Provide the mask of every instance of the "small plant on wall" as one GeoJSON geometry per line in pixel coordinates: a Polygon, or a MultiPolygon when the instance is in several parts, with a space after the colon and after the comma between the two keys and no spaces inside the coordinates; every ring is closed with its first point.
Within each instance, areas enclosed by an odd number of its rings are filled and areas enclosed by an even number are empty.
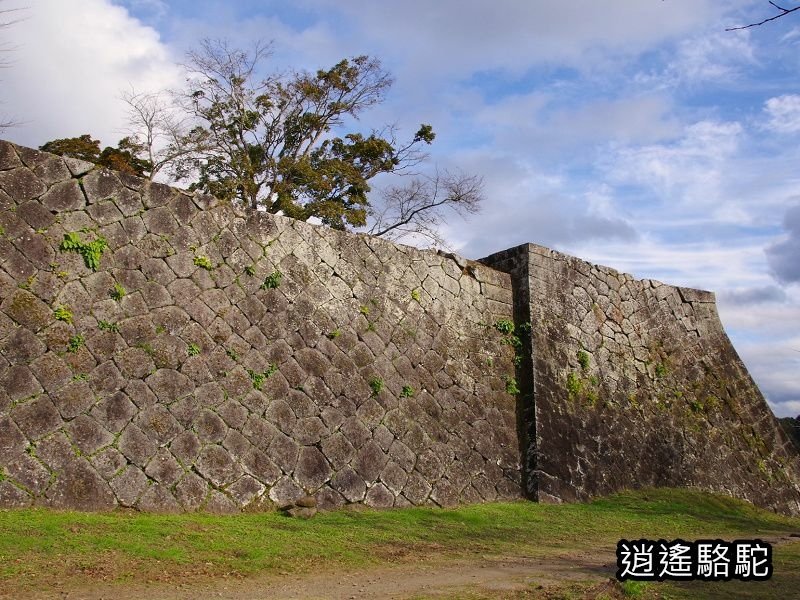
{"type": "Polygon", "coordinates": [[[214,269],[214,265],[208,257],[204,255],[196,255],[193,259],[193,264],[204,269],[209,271],[214,269]]]}
{"type": "Polygon", "coordinates": [[[53,314],[55,319],[61,321],[68,323],[72,323],[73,319],[73,315],[71,311],[66,307],[62,305],[56,308],[53,314]]]}
{"type": "Polygon", "coordinates": [[[264,282],[261,286],[261,289],[275,289],[280,286],[283,274],[277,270],[271,274],[266,277],[264,282]]]}
{"type": "Polygon", "coordinates": [[[85,340],[82,335],[78,334],[78,335],[73,336],[68,340],[67,351],[71,353],[77,352],[84,344],[85,340]]]}
{"type": "Polygon", "coordinates": [[[87,268],[96,271],[99,266],[101,257],[108,245],[107,240],[101,236],[97,236],[92,242],[85,242],[81,240],[78,232],[68,232],[64,234],[64,238],[59,247],[61,252],[74,251],[81,255],[87,268]]]}
{"type": "Polygon", "coordinates": [[[379,377],[376,377],[370,380],[369,385],[372,391],[372,396],[377,396],[382,391],[384,387],[384,383],[383,379],[379,377]]]}
{"type": "Polygon", "coordinates": [[[126,291],[124,287],[119,283],[115,283],[110,293],[111,298],[117,301],[119,301],[126,295],[126,291]]]}

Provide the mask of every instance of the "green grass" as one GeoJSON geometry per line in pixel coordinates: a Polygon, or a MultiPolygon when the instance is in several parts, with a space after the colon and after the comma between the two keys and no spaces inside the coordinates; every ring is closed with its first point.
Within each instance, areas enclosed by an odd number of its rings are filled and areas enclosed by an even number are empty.
{"type": "MultiPolygon", "coordinates": [[[[549,505],[524,502],[475,505],[451,509],[417,508],[382,511],[340,511],[323,513],[308,521],[290,519],[278,513],[257,513],[223,516],[202,514],[160,515],[120,512],[94,514],[34,509],[0,511],[0,588],[11,586],[28,589],[51,585],[53,581],[79,582],[100,572],[108,581],[217,577],[232,573],[243,575],[320,571],[393,563],[407,559],[441,559],[488,554],[543,554],[603,548],[612,554],[617,539],[649,538],[760,537],[800,530],[800,519],[778,516],[733,499],[685,490],[647,490],[620,494],[583,504],[549,505]]],[[[800,543],[787,560],[800,571],[800,543]]],[[[775,551],[776,563],[785,559],[781,551],[775,551]]],[[[678,594],[683,592],[679,586],[670,586],[678,594]]]]}

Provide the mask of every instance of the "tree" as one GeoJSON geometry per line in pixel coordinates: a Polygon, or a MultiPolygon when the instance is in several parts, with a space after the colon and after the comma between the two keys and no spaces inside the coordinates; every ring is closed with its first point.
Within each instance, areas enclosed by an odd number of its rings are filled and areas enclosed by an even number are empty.
{"type": "Polygon", "coordinates": [[[794,443],[798,450],[800,450],[800,414],[796,418],[786,417],[778,419],[779,423],[791,441],[794,443]]]}
{"type": "Polygon", "coordinates": [[[129,146],[137,149],[137,156],[148,165],[147,177],[152,180],[157,174],[173,165],[177,160],[190,154],[192,150],[193,133],[187,129],[187,119],[174,110],[164,93],[138,93],[133,89],[123,92],[121,98],[128,106],[128,124],[130,128],[130,135],[124,139],[129,146]]]}
{"type": "Polygon", "coordinates": [[[383,201],[381,207],[369,209],[373,224],[369,231],[371,235],[381,236],[390,239],[399,239],[407,236],[426,239],[436,245],[444,245],[444,241],[439,234],[439,228],[442,224],[443,216],[440,209],[448,207],[460,215],[474,214],[479,211],[482,198],[482,178],[475,176],[447,173],[441,174],[437,173],[433,177],[416,178],[405,186],[389,187],[383,194],[383,201]]]}
{"type": "Polygon", "coordinates": [[[170,93],[138,94],[132,90],[122,96],[129,108],[130,133],[117,147],[99,152],[99,143],[88,136],[55,141],[42,147],[64,153],[88,152],[88,160],[115,158],[119,166],[153,178],[157,173],[168,173],[174,181],[189,182],[191,188],[256,209],[304,220],[315,218],[334,229],[369,228],[371,233],[396,239],[408,234],[437,243],[442,242],[437,230],[448,207],[461,214],[476,213],[481,200],[482,181],[474,176],[445,174],[414,179],[407,185],[388,188],[377,207],[370,202],[371,180],[382,174],[412,175],[412,169],[428,157],[421,149],[436,138],[431,125],[422,124],[411,139],[399,142],[396,126],[387,126],[367,133],[342,131],[350,121],[357,121],[364,110],[382,102],[393,80],[376,59],[364,56],[341,60],[326,71],[273,73],[259,79],[257,73],[270,52],[269,46],[259,42],[250,53],[231,47],[226,41],[205,41],[187,56],[185,90],[170,93]]]}
{"type": "Polygon", "coordinates": [[[95,163],[105,167],[139,176],[146,176],[152,169],[152,165],[146,160],[137,157],[144,151],[141,146],[129,138],[124,138],[119,142],[118,147],[107,147],[100,151],[100,140],[92,139],[91,135],[85,134],[78,137],[58,139],[47,142],[38,149],[58,155],[64,155],[95,163]]]}
{"type": "Polygon", "coordinates": [[[780,11],[779,13],[769,18],[766,18],[760,22],[756,22],[741,26],[726,28],[726,31],[732,31],[746,29],[763,25],[767,23],[786,16],[787,15],[796,11],[800,10],[800,6],[794,8],[788,9],[781,7],[771,0],[768,0],[768,3],[780,11]]]}
{"type": "Polygon", "coordinates": [[[369,180],[382,173],[398,173],[418,163],[424,158],[419,147],[432,142],[435,136],[430,125],[422,125],[410,142],[399,143],[393,126],[369,134],[355,133],[336,136],[332,132],[344,124],[346,118],[357,118],[363,110],[381,102],[392,81],[377,60],[364,56],[342,60],[328,70],[269,75],[256,81],[256,69],[269,54],[269,46],[258,43],[251,54],[230,47],[227,42],[204,40],[198,50],[189,53],[187,67],[191,84],[182,97],[182,105],[198,125],[193,131],[194,151],[176,162],[175,176],[182,177],[197,173],[197,181],[191,186],[222,198],[235,199],[248,206],[305,220],[315,216],[336,230],[367,225],[369,180]]]}

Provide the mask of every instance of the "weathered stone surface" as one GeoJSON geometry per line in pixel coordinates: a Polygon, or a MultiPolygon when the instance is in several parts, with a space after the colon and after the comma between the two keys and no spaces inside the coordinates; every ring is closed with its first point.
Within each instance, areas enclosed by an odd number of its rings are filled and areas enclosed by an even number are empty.
{"type": "Polygon", "coordinates": [[[9,481],[0,481],[0,504],[7,508],[23,508],[31,505],[34,499],[27,493],[9,481]]]}
{"type": "Polygon", "coordinates": [[[5,171],[24,166],[19,158],[13,146],[10,142],[0,141],[0,171],[5,171]]]}
{"type": "Polygon", "coordinates": [[[127,459],[116,449],[112,447],[108,447],[91,457],[91,462],[94,467],[101,476],[108,481],[120,473],[127,464],[127,459]]]}
{"type": "Polygon", "coordinates": [[[160,404],[158,404],[141,411],[135,421],[148,438],[154,441],[159,445],[166,445],[184,430],[167,408],[160,404]]]}
{"type": "Polygon", "coordinates": [[[181,511],[181,506],[166,486],[157,482],[148,486],[138,502],[136,507],[140,510],[148,512],[167,513],[175,513],[181,511]]]}
{"type": "Polygon", "coordinates": [[[120,432],[131,420],[137,411],[137,407],[124,392],[117,392],[99,401],[91,410],[91,415],[110,432],[115,433],[120,432]]]}
{"type": "Polygon", "coordinates": [[[149,462],[145,470],[145,474],[155,480],[167,486],[172,486],[184,475],[184,471],[174,456],[165,448],[160,448],[155,455],[149,462]]]}
{"type": "Polygon", "coordinates": [[[43,206],[55,212],[61,212],[81,209],[87,204],[84,196],[75,180],[70,180],[53,185],[42,197],[41,200],[43,206]]]}
{"type": "Polygon", "coordinates": [[[108,485],[97,473],[86,460],[76,459],[69,462],[64,470],[58,474],[56,481],[48,489],[47,496],[50,505],[56,508],[100,511],[113,509],[117,503],[114,495],[108,485]]]}
{"type": "Polygon", "coordinates": [[[37,398],[15,406],[11,412],[11,416],[28,439],[37,439],[55,431],[63,424],[58,411],[48,397],[41,396],[37,398]]]}
{"type": "Polygon", "coordinates": [[[110,482],[110,486],[114,492],[120,505],[128,507],[134,506],[141,495],[146,490],[148,481],[145,474],[138,468],[129,464],[127,468],[110,482]]]}
{"type": "Polygon", "coordinates": [[[122,192],[124,188],[114,172],[104,169],[98,169],[92,171],[82,179],[82,185],[87,199],[89,203],[95,203],[105,199],[112,198],[122,192]]]}
{"type": "Polygon", "coordinates": [[[30,170],[24,167],[18,167],[18,168],[6,171],[0,171],[0,189],[20,203],[30,199],[36,198],[45,192],[47,188],[30,170]]]}
{"type": "Polygon", "coordinates": [[[329,461],[333,466],[337,470],[348,464],[355,454],[355,450],[345,436],[339,432],[322,441],[321,446],[323,452],[329,461]]]}
{"type": "Polygon", "coordinates": [[[259,498],[267,487],[252,477],[245,475],[237,481],[229,486],[227,490],[237,506],[246,507],[259,498]]]}
{"type": "Polygon", "coordinates": [[[175,496],[185,510],[197,510],[204,502],[209,492],[209,487],[207,482],[197,475],[188,471],[175,488],[175,496]]]}
{"type": "Polygon", "coordinates": [[[294,482],[291,479],[283,478],[272,487],[269,492],[269,497],[278,508],[284,508],[294,504],[296,500],[306,495],[304,491],[294,482]]]}
{"type": "Polygon", "coordinates": [[[5,299],[0,307],[5,314],[20,325],[29,329],[34,332],[41,330],[50,322],[52,313],[48,307],[44,303],[31,293],[23,289],[16,289],[14,293],[5,299]]]}
{"type": "Polygon", "coordinates": [[[295,478],[302,487],[310,492],[313,492],[329,479],[332,473],[331,465],[326,461],[324,456],[316,447],[310,446],[305,446],[300,449],[299,457],[295,469],[295,478]]]}
{"type": "Polygon", "coordinates": [[[204,448],[201,452],[195,464],[198,472],[215,486],[223,486],[233,482],[240,477],[242,473],[241,468],[226,450],[218,445],[211,445],[204,448]]]}
{"type": "Polygon", "coordinates": [[[24,451],[28,445],[27,441],[24,435],[17,425],[7,415],[0,415],[0,460],[5,464],[24,451]]]}
{"type": "Polygon", "coordinates": [[[37,395],[43,391],[41,386],[29,368],[25,365],[19,364],[10,367],[0,378],[0,385],[4,389],[10,400],[14,402],[23,400],[37,395]]]}
{"type": "Polygon", "coordinates": [[[156,442],[145,434],[140,428],[133,424],[129,424],[123,431],[119,439],[119,450],[134,464],[140,467],[144,467],[156,451],[157,447],[156,442]]]}
{"type": "Polygon", "coordinates": [[[38,461],[27,454],[21,454],[16,456],[11,460],[6,463],[6,473],[14,482],[24,487],[25,490],[36,496],[41,495],[50,484],[50,472],[38,461]]]}
{"type": "Polygon", "coordinates": [[[353,463],[353,467],[366,482],[370,483],[376,480],[388,461],[388,457],[375,442],[371,441],[365,444],[357,453],[353,463]]]}
{"type": "Polygon", "coordinates": [[[114,440],[114,435],[106,430],[94,419],[87,415],[81,415],[66,424],[65,428],[74,444],[77,446],[84,455],[90,455],[95,453],[98,449],[111,444],[114,440]]]}
{"type": "Polygon", "coordinates": [[[211,513],[220,514],[235,514],[240,510],[230,497],[217,490],[211,490],[207,500],[203,507],[204,510],[211,513]]]}
{"type": "Polygon", "coordinates": [[[194,422],[194,426],[198,436],[203,443],[214,443],[221,442],[226,436],[228,429],[224,421],[214,412],[210,410],[202,410],[194,422]]]}
{"type": "Polygon", "coordinates": [[[378,483],[370,488],[365,498],[364,503],[375,508],[391,508],[394,504],[394,495],[382,484],[378,483]]]}
{"type": "Polygon", "coordinates": [[[349,502],[360,502],[364,499],[366,492],[366,485],[363,478],[351,468],[347,466],[337,472],[331,480],[331,487],[338,492],[349,502]]]}

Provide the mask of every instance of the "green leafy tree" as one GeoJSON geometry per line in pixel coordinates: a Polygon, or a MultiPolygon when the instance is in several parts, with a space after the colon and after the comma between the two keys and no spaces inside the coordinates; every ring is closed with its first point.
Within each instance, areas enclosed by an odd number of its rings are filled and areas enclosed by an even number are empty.
{"type": "Polygon", "coordinates": [[[408,185],[389,187],[374,202],[370,201],[371,181],[380,174],[407,174],[427,157],[422,149],[436,138],[431,125],[422,124],[411,139],[399,142],[396,127],[389,126],[367,133],[342,131],[366,109],[382,102],[393,80],[376,59],[364,56],[341,60],[326,71],[274,73],[259,77],[263,61],[269,56],[269,46],[259,42],[250,53],[231,47],[226,41],[203,41],[186,62],[187,86],[182,92],[148,94],[124,93],[122,97],[129,109],[130,134],[115,147],[99,152],[100,143],[87,135],[48,142],[41,149],[73,156],[152,178],[158,173],[169,174],[175,182],[189,183],[190,190],[200,191],[253,208],[304,220],[316,218],[334,229],[363,228],[374,235],[397,239],[407,236],[443,243],[437,232],[448,209],[462,214],[476,212],[482,199],[482,182],[479,177],[448,173],[410,179],[408,185]]]}
{"type": "Polygon", "coordinates": [[[77,137],[52,140],[40,146],[40,150],[60,155],[64,155],[95,163],[105,167],[139,176],[146,176],[152,169],[151,163],[145,159],[139,158],[143,151],[143,147],[130,138],[123,138],[116,147],[107,147],[100,151],[100,141],[92,138],[88,133],[77,137]]]}
{"type": "Polygon", "coordinates": [[[433,141],[435,136],[430,125],[422,125],[412,139],[404,143],[397,142],[394,128],[362,133],[333,134],[349,118],[357,118],[363,110],[381,102],[392,81],[377,60],[364,56],[342,60],[329,69],[310,73],[273,74],[257,80],[256,70],[269,53],[267,45],[259,44],[250,54],[229,46],[227,42],[205,40],[198,50],[189,53],[187,66],[191,83],[182,98],[184,108],[196,120],[194,153],[177,162],[175,172],[178,177],[198,176],[192,187],[222,198],[238,200],[248,206],[304,220],[315,216],[334,229],[367,225],[369,181],[379,174],[399,172],[424,159],[420,147],[433,141]]]}

